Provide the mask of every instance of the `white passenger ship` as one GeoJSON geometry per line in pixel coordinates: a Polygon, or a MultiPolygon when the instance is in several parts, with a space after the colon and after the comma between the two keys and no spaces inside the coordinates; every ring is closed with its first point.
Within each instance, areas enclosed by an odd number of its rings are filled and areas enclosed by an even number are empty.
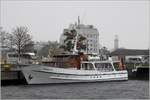
{"type": "Polygon", "coordinates": [[[92,56],[86,55],[82,53],[79,53],[76,47],[77,47],[77,41],[78,33],[77,33],[74,44],[73,53],[71,54],[64,54],[56,55],[54,56],[52,61],[46,66],[42,65],[38,65],[27,67],[22,68],[22,71],[28,84],[39,84],[56,83],[83,82],[91,82],[104,81],[123,80],[128,80],[128,74],[126,70],[118,70],[120,71],[115,70],[113,63],[111,60],[101,61],[100,60],[98,56],[92,56]]]}
{"type": "Polygon", "coordinates": [[[28,84],[38,84],[55,83],[60,83],[77,82],[89,82],[106,81],[123,80],[128,80],[128,75],[126,70],[116,71],[113,65],[113,62],[111,61],[83,61],[82,60],[80,69],[72,68],[60,68],[45,66],[40,66],[38,65],[29,67],[25,67],[23,68],[23,72],[28,84]]]}

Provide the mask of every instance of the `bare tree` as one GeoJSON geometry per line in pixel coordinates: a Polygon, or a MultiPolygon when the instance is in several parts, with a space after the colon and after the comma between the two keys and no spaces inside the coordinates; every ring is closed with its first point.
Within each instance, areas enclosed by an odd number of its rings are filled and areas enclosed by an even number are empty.
{"type": "Polygon", "coordinates": [[[10,37],[12,35],[7,32],[1,29],[3,28],[1,26],[0,31],[0,41],[2,49],[4,47],[10,47],[10,37]]]}
{"type": "Polygon", "coordinates": [[[31,40],[28,44],[25,45],[23,50],[21,51],[24,52],[34,52],[35,51],[34,46],[34,41],[31,40]]]}
{"type": "Polygon", "coordinates": [[[4,30],[2,29],[4,28],[0,27],[0,46],[1,50],[0,54],[1,52],[0,56],[1,54],[0,58],[1,56],[1,61],[2,63],[6,63],[7,59],[7,52],[9,51],[13,51],[12,44],[11,36],[13,36],[11,34],[4,30]]]}
{"type": "Polygon", "coordinates": [[[25,51],[29,48],[26,48],[32,43],[32,39],[30,35],[29,33],[28,35],[28,28],[26,27],[20,26],[22,27],[17,27],[12,31],[12,35],[13,43],[15,47],[15,48],[17,51],[19,58],[20,61],[20,54],[24,52],[27,52],[25,51]]]}

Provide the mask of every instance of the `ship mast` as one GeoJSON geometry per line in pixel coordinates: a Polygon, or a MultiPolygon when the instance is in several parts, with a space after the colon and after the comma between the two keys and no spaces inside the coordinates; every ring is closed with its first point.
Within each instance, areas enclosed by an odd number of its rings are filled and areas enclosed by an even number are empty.
{"type": "Polygon", "coordinates": [[[78,35],[77,31],[76,33],[76,37],[75,38],[74,45],[73,54],[76,54],[78,52],[77,47],[78,35]]]}
{"type": "MultiPolygon", "coordinates": [[[[78,35],[79,35],[77,31],[76,30],[76,35],[74,43],[73,54],[79,53],[78,52],[77,47],[78,35]]],[[[80,17],[78,15],[78,25],[77,23],[78,26],[75,26],[75,30],[77,27],[79,27],[80,23],[80,17]]]]}

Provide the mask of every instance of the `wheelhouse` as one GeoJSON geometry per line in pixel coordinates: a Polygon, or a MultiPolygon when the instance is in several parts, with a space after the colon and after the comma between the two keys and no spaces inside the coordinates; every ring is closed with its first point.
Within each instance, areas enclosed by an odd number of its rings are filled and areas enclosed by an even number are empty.
{"type": "Polygon", "coordinates": [[[91,62],[87,61],[83,61],[82,63],[81,61],[81,70],[95,70],[103,72],[106,72],[115,71],[114,67],[112,62],[108,61],[96,61],[92,62],[91,60],[91,62]]]}

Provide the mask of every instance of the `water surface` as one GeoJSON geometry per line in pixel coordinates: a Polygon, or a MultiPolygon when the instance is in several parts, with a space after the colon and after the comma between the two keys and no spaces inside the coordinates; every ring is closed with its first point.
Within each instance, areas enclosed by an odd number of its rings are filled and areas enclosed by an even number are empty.
{"type": "Polygon", "coordinates": [[[122,99],[120,98],[127,99],[148,99],[149,97],[149,81],[147,80],[129,80],[127,81],[108,82],[89,83],[83,83],[65,84],[57,84],[39,85],[16,85],[2,86],[1,89],[1,93],[2,99],[116,99],[114,98],[122,99]]]}

